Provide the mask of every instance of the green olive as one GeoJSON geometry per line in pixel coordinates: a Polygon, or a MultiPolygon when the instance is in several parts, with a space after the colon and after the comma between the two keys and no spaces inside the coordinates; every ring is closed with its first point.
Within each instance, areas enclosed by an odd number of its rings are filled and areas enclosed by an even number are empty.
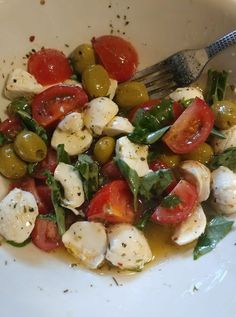
{"type": "Polygon", "coordinates": [[[131,108],[136,106],[149,100],[149,98],[147,90],[144,84],[140,82],[136,82],[135,81],[131,82],[128,82],[120,84],[117,89],[116,94],[116,101],[119,106],[125,108],[131,108]]]}
{"type": "Polygon", "coordinates": [[[82,73],[87,67],[95,64],[95,54],[92,46],[88,44],[83,44],[81,45],[80,45],[72,52],[70,57],[72,62],[73,67],[74,69],[77,73],[82,74],[82,73]]]}
{"type": "Polygon", "coordinates": [[[98,97],[106,96],[108,92],[110,85],[110,80],[107,72],[102,65],[93,65],[88,67],[87,67],[83,73],[82,74],[82,83],[86,91],[87,91],[91,98],[98,97]]]}
{"type": "Polygon", "coordinates": [[[220,129],[228,129],[233,126],[236,125],[236,103],[226,100],[225,100],[214,103],[212,106],[212,110],[214,111],[215,117],[215,125],[220,129]]]}
{"type": "Polygon", "coordinates": [[[14,151],[14,147],[13,144],[9,144],[2,146],[0,149],[0,173],[4,176],[11,179],[17,179],[21,178],[26,174],[27,170],[27,164],[24,162],[19,158],[17,156],[14,151]]]}
{"type": "Polygon", "coordinates": [[[41,161],[46,157],[47,153],[47,147],[45,143],[36,133],[29,131],[21,131],[17,136],[14,143],[14,147],[15,151],[21,159],[27,162],[37,162],[41,161]]]}
{"type": "Polygon", "coordinates": [[[107,162],[111,159],[115,146],[115,140],[111,137],[106,136],[99,139],[96,143],[94,149],[94,156],[97,161],[103,164],[107,162]]]}
{"type": "Polygon", "coordinates": [[[205,143],[202,143],[202,144],[192,151],[186,154],[182,155],[182,158],[185,160],[193,160],[198,161],[203,164],[207,164],[210,160],[212,157],[214,153],[212,148],[209,144],[205,143]]]}

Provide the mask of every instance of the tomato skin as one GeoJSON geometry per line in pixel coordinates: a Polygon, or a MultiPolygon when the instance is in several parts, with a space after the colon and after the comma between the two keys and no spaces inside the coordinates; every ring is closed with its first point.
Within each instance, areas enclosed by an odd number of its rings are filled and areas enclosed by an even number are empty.
{"type": "Polygon", "coordinates": [[[37,246],[40,249],[47,252],[51,251],[57,248],[61,245],[61,239],[59,234],[58,231],[56,223],[48,219],[40,218],[38,217],[35,222],[35,226],[31,234],[32,241],[36,247],[37,246]]]}
{"type": "Polygon", "coordinates": [[[46,158],[42,161],[38,163],[33,172],[32,176],[37,179],[42,180],[46,180],[47,177],[44,174],[44,172],[48,170],[49,171],[52,173],[54,173],[55,168],[56,170],[57,162],[57,156],[56,151],[51,148],[48,148],[48,150],[46,158]]]}
{"type": "Polygon", "coordinates": [[[195,149],[201,144],[205,142],[211,131],[214,125],[214,114],[212,110],[204,101],[197,97],[187,108],[174,123],[169,130],[162,139],[165,143],[174,153],[181,154],[187,153],[195,149]]]}
{"type": "Polygon", "coordinates": [[[139,109],[144,109],[142,110],[147,111],[149,110],[160,103],[161,101],[161,99],[152,99],[135,107],[130,110],[128,114],[128,118],[131,123],[134,121],[136,114],[139,109]]]}
{"type": "Polygon", "coordinates": [[[39,191],[33,178],[28,177],[21,180],[22,181],[15,182],[10,185],[10,190],[17,188],[30,192],[34,197],[36,201],[38,206],[38,210],[40,214],[46,214],[53,210],[52,202],[51,204],[49,198],[49,196],[51,192],[50,191],[49,187],[46,185],[41,185],[42,187],[46,187],[43,189],[39,187],[39,191]]]}
{"type": "Polygon", "coordinates": [[[109,73],[110,77],[120,82],[127,81],[131,79],[135,72],[138,64],[138,56],[136,51],[132,45],[127,41],[120,37],[111,35],[105,35],[100,37],[92,39],[93,47],[100,62],[104,67],[107,71],[109,73]]]}
{"type": "Polygon", "coordinates": [[[123,175],[122,174],[117,166],[114,161],[109,161],[109,162],[103,165],[101,169],[102,174],[107,178],[110,180],[121,179],[123,179],[123,175]]]}
{"type": "Polygon", "coordinates": [[[28,72],[33,75],[40,84],[44,85],[48,85],[55,84],[59,82],[62,82],[67,79],[71,77],[72,73],[72,70],[68,61],[65,55],[61,52],[55,49],[42,49],[38,51],[31,55],[28,61],[28,72]]]}
{"type": "Polygon", "coordinates": [[[88,102],[88,97],[84,90],[77,86],[73,86],[65,85],[59,84],[61,85],[56,85],[49,88],[34,97],[32,103],[32,116],[38,123],[44,127],[48,127],[55,124],[67,114],[73,110],[81,110],[84,105],[88,102]]]}
{"type": "Polygon", "coordinates": [[[133,196],[126,181],[122,180],[115,180],[103,186],[94,196],[90,202],[86,213],[88,220],[92,221],[96,220],[108,223],[132,223],[134,220],[133,196]]]}
{"type": "Polygon", "coordinates": [[[198,196],[197,191],[195,186],[184,180],[180,180],[178,184],[174,188],[169,195],[176,195],[181,199],[181,203],[174,207],[169,208],[159,205],[156,209],[152,215],[151,219],[155,222],[162,224],[177,224],[185,220],[192,212],[198,201],[198,196]]]}
{"type": "Polygon", "coordinates": [[[2,122],[0,122],[0,132],[2,132],[6,137],[10,139],[14,139],[19,132],[23,129],[21,123],[20,119],[17,117],[13,116],[6,119],[2,122]]]}

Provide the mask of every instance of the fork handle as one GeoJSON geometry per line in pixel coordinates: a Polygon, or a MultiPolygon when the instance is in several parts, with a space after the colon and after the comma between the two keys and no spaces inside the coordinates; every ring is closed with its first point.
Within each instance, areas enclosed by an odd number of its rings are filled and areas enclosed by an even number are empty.
{"type": "Polygon", "coordinates": [[[218,40],[211,44],[207,47],[206,48],[207,53],[209,58],[213,57],[220,52],[228,47],[234,45],[232,44],[236,44],[236,30],[233,31],[218,39],[218,40]]]}

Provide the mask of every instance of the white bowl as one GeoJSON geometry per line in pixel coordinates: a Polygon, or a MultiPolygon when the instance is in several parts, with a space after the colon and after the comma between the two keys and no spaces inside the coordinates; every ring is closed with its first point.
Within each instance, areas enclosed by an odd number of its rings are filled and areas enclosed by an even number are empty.
{"type": "MultiPolygon", "coordinates": [[[[54,316],[58,317],[125,316],[167,316],[189,316],[193,317],[204,316],[221,316],[234,317],[236,313],[235,279],[236,273],[235,234],[233,230],[217,247],[214,251],[194,262],[190,251],[186,251],[154,266],[144,272],[131,277],[116,276],[118,287],[110,275],[103,276],[78,268],[72,268],[68,265],[74,260],[57,255],[44,253],[31,246],[20,249],[4,245],[0,249],[0,289],[1,317],[35,317],[54,316]]],[[[13,68],[27,62],[23,57],[33,48],[38,49],[43,46],[61,49],[67,54],[80,43],[88,42],[91,37],[109,33],[112,25],[115,34],[122,34],[132,42],[137,49],[140,59],[140,68],[149,65],[181,49],[205,46],[213,40],[236,27],[236,1],[232,0],[219,1],[215,0],[152,0],[143,1],[121,0],[117,1],[107,0],[46,0],[44,6],[40,0],[0,0],[0,41],[1,45],[0,68],[0,84],[3,89],[5,75],[13,68]],[[32,43],[29,39],[32,35],[36,37],[32,43]]],[[[236,47],[232,47],[216,58],[212,62],[217,68],[231,70],[231,80],[236,82],[236,47]]],[[[8,102],[1,98],[1,115],[8,102]]]]}

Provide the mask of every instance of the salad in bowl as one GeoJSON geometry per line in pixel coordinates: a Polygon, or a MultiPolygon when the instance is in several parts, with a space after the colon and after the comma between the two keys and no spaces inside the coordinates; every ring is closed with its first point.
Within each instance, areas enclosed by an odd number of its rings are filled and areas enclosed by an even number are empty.
{"type": "Polygon", "coordinates": [[[6,112],[8,117],[0,123],[0,178],[9,180],[9,186],[2,188],[0,207],[0,234],[7,243],[20,247],[30,242],[47,253],[62,247],[74,256],[78,263],[90,269],[100,268],[105,263],[120,270],[141,271],[146,264],[154,259],[153,245],[158,245],[160,240],[150,241],[149,230],[159,231],[167,228],[169,240],[179,247],[195,242],[193,254],[195,259],[212,250],[216,245],[232,228],[234,222],[224,217],[236,212],[236,103],[225,99],[227,87],[227,75],[225,71],[209,70],[207,88],[203,91],[196,87],[182,87],[161,99],[151,99],[143,82],[132,81],[138,65],[138,55],[133,45],[123,38],[111,35],[92,38],[91,43],[79,44],[67,58],[62,52],[52,48],[43,48],[30,54],[26,69],[16,68],[7,77],[4,93],[9,102],[6,112]]]}

